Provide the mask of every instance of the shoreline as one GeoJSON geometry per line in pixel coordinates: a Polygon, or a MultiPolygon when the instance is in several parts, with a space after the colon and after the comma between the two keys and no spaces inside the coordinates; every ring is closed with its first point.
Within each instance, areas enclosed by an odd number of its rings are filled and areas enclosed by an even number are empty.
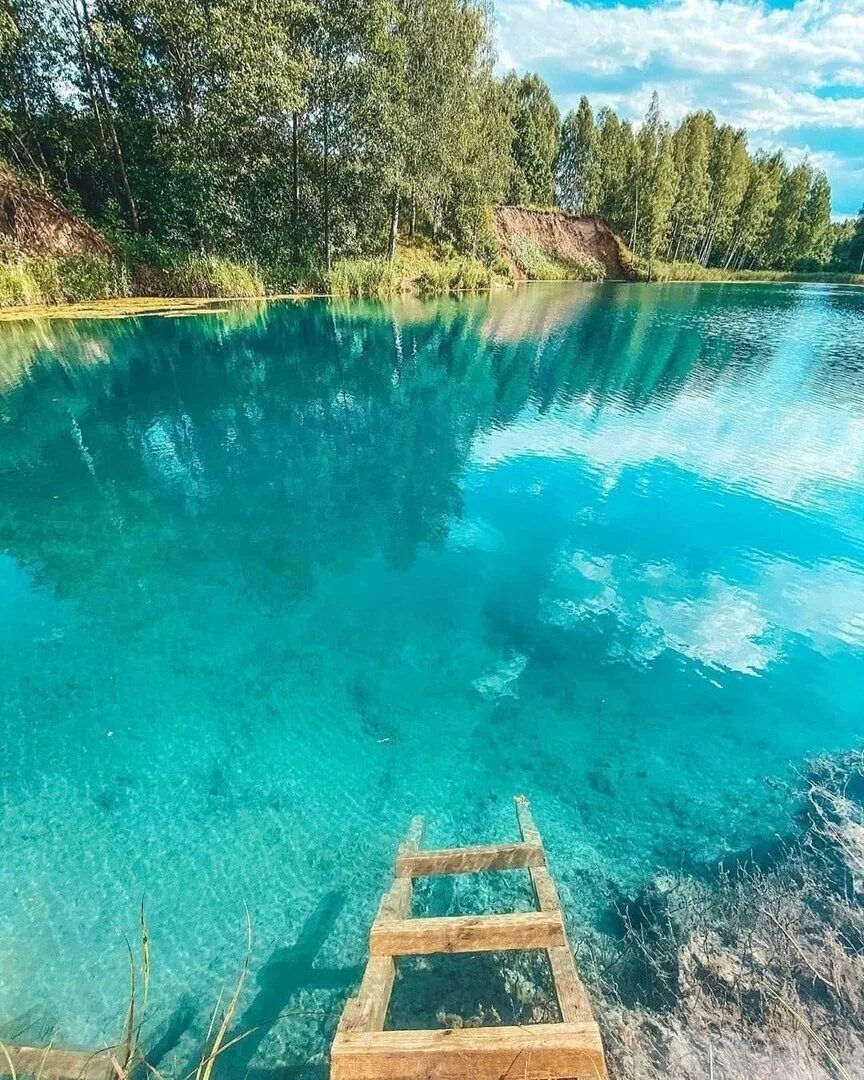
{"type": "MultiPolygon", "coordinates": [[[[350,297],[336,293],[316,292],[281,293],[264,296],[182,297],[134,297],[101,299],[62,304],[28,305],[0,307],[0,323],[47,319],[115,319],[139,316],[188,317],[197,315],[226,313],[229,309],[228,305],[269,303],[275,301],[302,301],[314,299],[339,300],[377,300],[386,301],[408,296],[418,299],[444,295],[465,296],[469,290],[457,292],[417,294],[401,293],[388,296],[350,297]]],[[[528,285],[646,285],[657,286],[694,285],[753,285],[768,286],[791,285],[812,285],[859,289],[864,288],[864,281],[839,281],[790,278],[775,279],[727,278],[717,279],[679,278],[645,281],[622,279],[608,279],[600,281],[581,281],[573,279],[522,279],[513,281],[506,287],[513,288],[528,285]]],[[[470,290],[470,294],[490,293],[501,289],[490,287],[482,290],[470,290]]]]}

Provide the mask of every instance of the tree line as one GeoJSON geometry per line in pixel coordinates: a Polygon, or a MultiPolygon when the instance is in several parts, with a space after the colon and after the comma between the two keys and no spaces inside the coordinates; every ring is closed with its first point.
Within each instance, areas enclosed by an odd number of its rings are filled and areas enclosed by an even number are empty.
{"type": "Polygon", "coordinates": [[[268,260],[282,258],[328,265],[334,254],[365,254],[395,247],[400,228],[446,234],[466,250],[482,244],[488,208],[504,199],[513,133],[507,91],[494,74],[490,15],[481,0],[0,0],[0,154],[35,180],[58,191],[94,220],[189,248],[268,260]]]}
{"type": "MultiPolygon", "coordinates": [[[[491,15],[485,0],[0,0],[0,156],[100,224],[179,248],[296,266],[329,266],[333,257],[389,254],[392,259],[400,236],[420,231],[484,258],[493,255],[492,209],[502,201],[602,214],[644,259],[680,259],[730,267],[823,265],[831,259],[830,189],[824,174],[804,163],[790,168],[779,154],[748,153],[745,132],[717,123],[710,112],[692,113],[673,130],[662,119],[656,99],[638,128],[604,108],[595,117],[587,100],[562,120],[548,87],[537,74],[496,76],[491,15]]],[[[850,262],[864,249],[864,224],[845,238],[850,262]]]]}
{"type": "Polygon", "coordinates": [[[782,152],[748,151],[746,131],[718,122],[710,111],[689,112],[674,129],[662,119],[656,92],[638,130],[607,107],[595,116],[587,97],[563,120],[557,177],[559,204],[575,213],[603,215],[644,260],[685,261],[731,269],[770,268],[809,271],[832,263],[841,238],[847,239],[846,249],[836,252],[851,270],[859,246],[864,257],[864,213],[855,226],[838,229],[832,224],[830,186],[825,172],[806,162],[789,165],[782,152]]]}

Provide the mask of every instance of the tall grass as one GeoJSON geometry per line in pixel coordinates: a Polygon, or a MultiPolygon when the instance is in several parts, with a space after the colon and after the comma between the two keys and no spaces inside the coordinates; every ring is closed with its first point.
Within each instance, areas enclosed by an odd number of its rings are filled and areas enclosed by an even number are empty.
{"type": "Polygon", "coordinates": [[[41,290],[37,281],[24,262],[15,261],[7,263],[0,263],[0,306],[12,306],[36,304],[43,302],[41,290]]]}
{"type": "Polygon", "coordinates": [[[141,262],[138,250],[122,249],[117,256],[87,254],[72,256],[27,255],[13,251],[5,252],[0,257],[0,307],[69,303],[122,298],[138,295],[184,296],[205,298],[232,297],[257,298],[267,295],[266,283],[256,265],[232,261],[212,255],[194,256],[159,250],[152,262],[141,262]]]}
{"type": "MultiPolygon", "coordinates": [[[[151,967],[149,937],[142,904],[139,923],[140,937],[140,967],[128,942],[130,961],[130,993],[120,1042],[114,1047],[109,1047],[113,1080],[130,1080],[148,1073],[157,1080],[162,1080],[162,1074],[149,1063],[141,1045],[141,1032],[147,1016],[151,967]]],[[[251,1034],[253,1029],[243,1031],[229,1038],[230,1029],[236,1017],[240,999],[248,977],[252,948],[252,932],[251,919],[246,909],[246,948],[243,962],[227,1005],[223,1009],[221,992],[211,1013],[208,1029],[195,1068],[181,1080],[211,1080],[215,1063],[222,1054],[251,1034]]]]}
{"type": "Polygon", "coordinates": [[[698,263],[678,262],[655,262],[650,265],[643,259],[639,259],[636,266],[636,273],[639,279],[666,282],[676,281],[711,282],[739,281],[746,282],[801,282],[851,284],[864,285],[864,274],[842,273],[827,271],[802,272],[765,269],[751,269],[735,270],[716,267],[705,267],[698,263]]]}
{"type": "Polygon", "coordinates": [[[391,295],[398,291],[401,283],[393,265],[385,258],[375,259],[347,259],[336,262],[325,279],[326,290],[334,296],[354,298],[391,295]]]}
{"type": "Polygon", "coordinates": [[[87,254],[65,257],[44,255],[14,256],[0,263],[0,306],[69,303],[99,299],[109,299],[131,295],[131,275],[128,267],[123,261],[108,256],[87,254]]]}
{"type": "Polygon", "coordinates": [[[266,296],[267,289],[263,278],[257,266],[250,263],[239,263],[212,255],[187,256],[163,269],[171,295],[201,297],[237,297],[252,298],[266,296]]]}
{"type": "Polygon", "coordinates": [[[493,271],[478,259],[449,255],[443,252],[432,251],[430,247],[416,243],[404,246],[393,263],[381,258],[341,260],[335,264],[323,283],[326,291],[337,297],[384,297],[403,293],[436,294],[470,292],[488,289],[493,281],[493,271]]]}
{"type": "Polygon", "coordinates": [[[424,270],[417,281],[417,289],[424,294],[435,294],[482,291],[491,287],[493,276],[491,269],[478,260],[470,258],[452,258],[445,261],[432,263],[424,270]]]}

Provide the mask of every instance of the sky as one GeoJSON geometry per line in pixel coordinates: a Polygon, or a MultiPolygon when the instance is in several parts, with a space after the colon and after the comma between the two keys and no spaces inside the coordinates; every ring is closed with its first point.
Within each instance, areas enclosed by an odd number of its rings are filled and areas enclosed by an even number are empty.
{"type": "Polygon", "coordinates": [[[640,120],[656,88],[664,115],[675,123],[688,109],[711,108],[720,121],[747,128],[751,147],[784,148],[791,163],[805,159],[825,169],[831,183],[833,213],[839,217],[856,215],[864,200],[864,0],[605,0],[495,0],[500,69],[539,72],[550,86],[562,111],[574,108],[585,93],[595,108],[609,104],[621,115],[640,120]]]}

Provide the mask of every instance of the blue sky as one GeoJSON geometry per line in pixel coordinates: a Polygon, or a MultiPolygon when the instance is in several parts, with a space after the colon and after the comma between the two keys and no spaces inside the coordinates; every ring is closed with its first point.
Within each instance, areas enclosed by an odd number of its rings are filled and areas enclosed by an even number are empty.
{"type": "Polygon", "coordinates": [[[609,105],[635,121],[643,116],[653,89],[659,90],[663,112],[672,122],[693,108],[712,108],[719,120],[747,128],[752,147],[784,147],[791,162],[806,158],[825,169],[831,181],[834,213],[853,216],[864,202],[864,0],[631,0],[625,4],[612,0],[495,0],[500,68],[537,71],[548,81],[562,110],[574,107],[585,92],[594,106],[609,105]]]}

